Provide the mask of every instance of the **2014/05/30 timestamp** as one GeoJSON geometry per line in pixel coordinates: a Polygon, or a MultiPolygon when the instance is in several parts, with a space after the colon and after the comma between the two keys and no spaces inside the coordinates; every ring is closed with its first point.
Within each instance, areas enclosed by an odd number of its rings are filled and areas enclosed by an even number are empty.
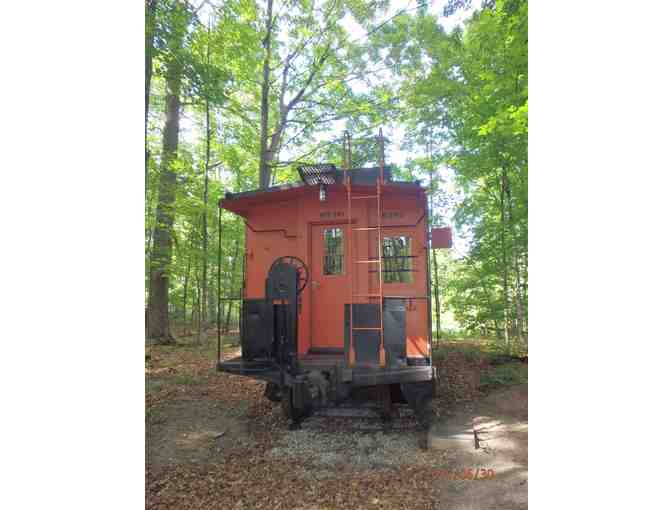
{"type": "Polygon", "coordinates": [[[453,480],[489,480],[495,478],[495,472],[493,469],[479,468],[466,468],[462,469],[436,469],[435,473],[438,477],[453,480]]]}

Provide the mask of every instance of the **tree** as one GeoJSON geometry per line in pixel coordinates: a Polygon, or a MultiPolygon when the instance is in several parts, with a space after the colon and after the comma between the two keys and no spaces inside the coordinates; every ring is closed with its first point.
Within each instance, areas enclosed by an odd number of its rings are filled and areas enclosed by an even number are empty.
{"type": "MultiPolygon", "coordinates": [[[[464,26],[449,33],[444,32],[435,17],[421,13],[416,16],[402,16],[380,33],[376,45],[388,48],[387,60],[398,69],[399,81],[396,89],[403,107],[403,119],[411,145],[427,144],[427,133],[431,131],[439,160],[454,170],[458,199],[455,205],[455,222],[465,237],[471,238],[469,251],[463,261],[456,263],[449,283],[452,308],[469,330],[495,330],[511,348],[525,348],[527,319],[527,3],[519,0],[488,1],[464,26]]],[[[453,1],[446,7],[449,15],[469,2],[453,1]]]]}
{"type": "MultiPolygon", "coordinates": [[[[449,310],[464,330],[508,339],[511,349],[526,346],[527,326],[527,3],[518,0],[486,1],[462,28],[447,33],[422,1],[390,14],[386,1],[338,0],[265,0],[199,1],[196,7],[183,0],[146,0],[146,116],[147,230],[149,334],[160,341],[172,342],[170,321],[191,321],[201,332],[214,316],[213,285],[217,287],[217,244],[209,240],[218,227],[217,202],[225,191],[242,191],[297,179],[293,164],[304,161],[341,162],[343,126],[352,133],[353,167],[375,164],[378,152],[374,136],[380,126],[404,128],[403,149],[412,154],[405,164],[393,166],[393,175],[406,179],[420,179],[431,188],[433,227],[453,223],[468,242],[466,253],[432,253],[433,292],[436,327],[445,325],[440,313],[449,310]],[[365,34],[353,39],[344,19],[359,22],[365,34]],[[442,176],[453,173],[455,187],[449,191],[442,176]],[[454,218],[441,216],[450,206],[454,218]]],[[[242,223],[238,217],[222,212],[222,297],[238,296],[244,263],[242,223]]],[[[227,301],[221,319],[235,325],[236,301],[227,301]]],[[[446,0],[447,15],[469,6],[467,0],[446,0]]]]}
{"type": "MultiPolygon", "coordinates": [[[[213,302],[207,290],[215,277],[212,261],[216,259],[216,253],[207,236],[216,226],[216,202],[223,192],[222,182],[212,182],[210,176],[214,169],[227,165],[235,174],[238,170],[253,175],[251,164],[240,164],[240,150],[246,151],[245,159],[251,160],[255,157],[241,147],[249,146],[249,129],[241,128],[239,109],[241,99],[249,89],[238,85],[250,80],[256,67],[254,44],[256,33],[252,25],[255,15],[254,0],[241,0],[217,6],[204,2],[197,9],[184,1],[156,0],[153,45],[153,77],[149,105],[150,111],[161,104],[165,113],[161,117],[155,109],[148,123],[147,143],[154,153],[161,154],[158,166],[150,156],[148,204],[155,204],[156,216],[147,243],[150,251],[149,278],[148,335],[167,344],[174,340],[170,330],[170,318],[184,320],[187,306],[191,306],[192,316],[198,318],[199,332],[213,314],[207,305],[213,302]],[[180,124],[185,117],[190,125],[204,133],[202,140],[180,139],[180,124]],[[159,130],[152,124],[158,115],[162,121],[160,148],[154,136],[159,130]],[[201,21],[198,10],[209,6],[211,23],[201,21]],[[164,94],[157,92],[163,86],[164,94]],[[193,288],[199,289],[194,297],[193,288]]],[[[240,177],[241,182],[248,182],[248,177],[240,177]]]]}
{"type": "Polygon", "coordinates": [[[145,29],[146,30],[145,37],[145,188],[148,189],[148,178],[149,168],[148,164],[149,156],[149,151],[147,137],[150,95],[153,69],[154,38],[156,19],[156,8],[157,0],[146,0],[145,7],[146,24],[145,29]]]}
{"type": "Polygon", "coordinates": [[[366,105],[368,98],[356,95],[348,85],[349,80],[363,75],[366,66],[362,56],[362,45],[350,40],[348,33],[341,21],[347,13],[362,21],[370,19],[382,2],[366,4],[353,0],[326,0],[318,5],[295,0],[285,2],[282,9],[276,9],[273,0],[266,0],[262,46],[264,50],[261,85],[259,145],[259,188],[266,188],[271,184],[282,148],[306,144],[314,133],[335,120],[352,116],[371,110],[366,105]]]}
{"type": "Polygon", "coordinates": [[[169,290],[169,270],[172,254],[172,229],[174,221],[174,209],[176,181],[176,164],[179,138],[180,114],[180,99],[183,64],[181,52],[187,30],[189,16],[184,4],[176,1],[167,13],[166,20],[167,35],[166,39],[165,64],[166,104],[160,171],[159,189],[151,259],[148,337],[159,343],[169,344],[176,342],[170,330],[168,312],[169,290]]]}

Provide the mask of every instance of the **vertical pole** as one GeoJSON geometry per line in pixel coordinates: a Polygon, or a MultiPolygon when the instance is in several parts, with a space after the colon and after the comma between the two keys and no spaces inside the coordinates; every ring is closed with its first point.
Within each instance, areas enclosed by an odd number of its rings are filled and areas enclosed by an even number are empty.
{"type": "MultiPolygon", "coordinates": [[[[432,325],[432,307],[431,303],[432,291],[432,281],[429,252],[431,239],[430,232],[430,222],[427,218],[425,225],[426,245],[425,270],[427,275],[426,282],[427,310],[427,321],[429,337],[428,342],[430,363],[432,363],[432,353],[434,349],[434,343],[432,325]]],[[[426,200],[424,205],[426,218],[430,216],[427,202],[426,200]]]]}
{"type": "Polygon", "coordinates": [[[222,216],[222,210],[220,205],[218,203],[218,258],[217,281],[217,361],[220,362],[221,358],[221,236],[222,224],[221,220],[222,216]]]}
{"type": "Polygon", "coordinates": [[[347,242],[347,250],[349,265],[349,282],[350,298],[349,315],[350,319],[349,324],[349,337],[348,366],[353,367],[355,363],[355,352],[354,347],[353,324],[354,292],[355,267],[353,250],[354,242],[352,223],[351,181],[351,141],[349,132],[345,130],[344,137],[344,168],[348,206],[348,230],[349,234],[347,242]]]}
{"type": "MultiPolygon", "coordinates": [[[[434,276],[433,280],[434,288],[434,297],[436,322],[437,340],[441,340],[440,315],[440,306],[438,280],[438,268],[435,249],[432,242],[432,265],[434,276]]],[[[431,229],[434,225],[434,207],[433,203],[434,189],[434,177],[433,148],[431,134],[428,146],[428,150],[430,159],[430,212],[429,217],[431,229]]],[[[430,286],[430,298],[432,290],[431,285],[430,286]]],[[[429,305],[431,308],[431,298],[429,305]]],[[[430,321],[430,330],[431,328],[431,319],[430,321]]]]}
{"type": "Polygon", "coordinates": [[[383,250],[382,227],[382,188],[384,180],[384,141],[382,127],[379,130],[379,148],[380,152],[379,163],[379,175],[377,181],[377,193],[378,227],[377,231],[378,237],[378,258],[379,280],[380,334],[379,361],[380,366],[384,367],[386,363],[385,357],[384,340],[384,326],[383,309],[384,305],[383,290],[383,250]]]}

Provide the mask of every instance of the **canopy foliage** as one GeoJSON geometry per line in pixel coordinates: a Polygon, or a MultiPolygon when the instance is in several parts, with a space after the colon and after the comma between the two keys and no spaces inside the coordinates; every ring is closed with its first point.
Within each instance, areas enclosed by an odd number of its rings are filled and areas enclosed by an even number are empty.
{"type": "MultiPolygon", "coordinates": [[[[500,338],[514,349],[527,349],[527,133],[528,127],[527,2],[519,0],[484,1],[478,9],[463,1],[419,2],[394,10],[388,1],[340,0],[212,0],[196,4],[180,0],[147,0],[148,73],[146,254],[148,287],[155,266],[151,256],[162,178],[166,171],[162,163],[169,79],[173,69],[179,69],[179,144],[169,170],[175,173],[175,198],[161,205],[175,214],[170,230],[174,245],[164,274],[169,280],[169,309],[176,333],[194,321],[208,325],[215,320],[216,292],[208,292],[202,304],[201,286],[217,289],[217,200],[226,192],[259,188],[262,157],[266,150],[270,184],[297,180],[294,168],[296,161],[341,162],[341,132],[347,128],[353,135],[353,163],[356,167],[377,161],[373,136],[382,125],[394,148],[404,150],[405,161],[395,160],[394,171],[399,177],[419,179],[432,188],[433,225],[452,225],[457,231],[458,246],[450,253],[438,253],[436,258],[443,328],[500,338]],[[468,11],[467,19],[449,30],[445,28],[468,11]],[[264,103],[267,117],[267,133],[263,128],[264,103]],[[205,283],[200,269],[206,259],[205,283]],[[210,190],[204,194],[206,172],[210,190]]],[[[236,295],[242,281],[243,225],[238,218],[223,212],[221,297],[236,295]]],[[[236,301],[224,301],[224,309],[231,329],[237,321],[236,301]]]]}

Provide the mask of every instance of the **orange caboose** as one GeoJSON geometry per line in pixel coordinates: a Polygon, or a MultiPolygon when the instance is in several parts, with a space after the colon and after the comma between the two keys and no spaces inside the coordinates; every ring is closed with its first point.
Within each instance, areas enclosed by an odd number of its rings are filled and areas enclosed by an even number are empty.
{"type": "Polygon", "coordinates": [[[430,303],[430,275],[428,269],[429,234],[426,190],[417,182],[402,182],[391,179],[390,168],[382,164],[376,168],[339,169],[333,165],[305,165],[297,168],[303,181],[251,192],[226,193],[219,206],[240,216],[245,222],[245,250],[241,316],[241,358],[217,361],[218,370],[267,380],[266,397],[283,403],[283,408],[295,427],[313,408],[347,400],[357,389],[374,387],[387,405],[383,409],[388,415],[393,398],[408,401],[423,425],[429,418],[428,405],[432,396],[436,374],[432,365],[430,303]]]}

